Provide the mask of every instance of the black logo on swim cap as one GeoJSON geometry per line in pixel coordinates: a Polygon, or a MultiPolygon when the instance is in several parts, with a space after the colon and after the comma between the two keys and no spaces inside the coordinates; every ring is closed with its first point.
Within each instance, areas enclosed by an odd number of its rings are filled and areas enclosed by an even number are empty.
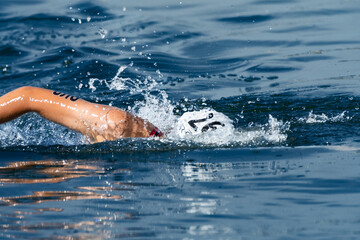
{"type": "MultiPolygon", "coordinates": [[[[209,113],[208,117],[202,119],[192,120],[191,119],[188,123],[196,132],[198,128],[195,124],[196,123],[204,122],[209,119],[213,118],[213,113],[209,113]]],[[[206,132],[207,131],[211,128],[212,130],[216,130],[217,129],[216,125],[224,126],[226,125],[218,121],[214,121],[204,126],[201,130],[202,132],[206,132]]]]}
{"type": "Polygon", "coordinates": [[[216,130],[217,129],[216,125],[219,125],[224,127],[226,125],[218,121],[214,121],[216,122],[212,122],[204,126],[201,131],[204,132],[205,132],[211,128],[212,130],[216,130]]]}

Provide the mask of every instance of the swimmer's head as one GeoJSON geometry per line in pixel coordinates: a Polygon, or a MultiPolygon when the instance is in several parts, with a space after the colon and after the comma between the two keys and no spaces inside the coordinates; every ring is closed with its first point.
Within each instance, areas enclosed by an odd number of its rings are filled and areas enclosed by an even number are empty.
{"type": "Polygon", "coordinates": [[[203,110],[191,112],[184,113],[179,119],[176,125],[176,131],[178,135],[182,138],[196,135],[203,134],[209,132],[215,131],[220,133],[223,129],[229,129],[233,127],[232,122],[228,117],[223,114],[210,109],[203,109],[203,110]]]}

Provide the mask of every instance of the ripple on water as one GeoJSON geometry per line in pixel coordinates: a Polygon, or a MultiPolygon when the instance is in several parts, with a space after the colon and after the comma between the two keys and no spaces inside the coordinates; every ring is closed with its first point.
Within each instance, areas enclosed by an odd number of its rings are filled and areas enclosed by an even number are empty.
{"type": "Polygon", "coordinates": [[[265,65],[260,64],[262,65],[253,66],[247,69],[246,70],[250,72],[257,73],[275,73],[288,72],[300,70],[300,68],[293,67],[289,66],[267,66],[264,64],[265,65]]]}
{"type": "Polygon", "coordinates": [[[221,22],[225,22],[239,24],[248,24],[259,23],[267,21],[269,21],[275,18],[274,16],[270,15],[252,15],[248,16],[243,16],[231,17],[227,17],[216,19],[221,22]]]}
{"type": "Polygon", "coordinates": [[[12,58],[22,58],[27,56],[28,54],[27,52],[23,50],[12,45],[3,45],[1,46],[0,47],[0,55],[5,58],[2,58],[0,61],[1,62],[5,62],[5,61],[9,63],[10,62],[12,58]]]}
{"type": "Polygon", "coordinates": [[[150,60],[142,58],[133,58],[134,62],[134,67],[141,67],[150,70],[163,69],[162,72],[164,73],[181,74],[200,74],[205,73],[209,74],[214,73],[220,73],[240,68],[246,65],[247,61],[242,58],[236,58],[208,59],[181,57],[163,53],[151,53],[152,59],[150,60]]]}
{"type": "Polygon", "coordinates": [[[91,17],[91,21],[98,21],[111,20],[115,18],[121,18],[124,16],[120,15],[116,16],[109,11],[106,7],[94,4],[90,2],[82,2],[84,3],[79,3],[72,5],[71,4],[71,9],[69,9],[69,13],[81,15],[84,18],[91,17]]]}
{"type": "Polygon", "coordinates": [[[195,58],[201,56],[205,58],[210,58],[220,56],[223,58],[224,55],[229,55],[231,56],[233,52],[237,50],[242,49],[243,51],[241,55],[244,59],[250,60],[254,60],[259,57],[264,57],[274,55],[269,52],[261,52],[253,53],[252,51],[250,56],[248,53],[243,50],[247,48],[286,47],[293,47],[298,46],[302,44],[302,42],[298,40],[291,41],[279,40],[281,41],[273,40],[248,40],[222,40],[207,42],[209,41],[197,41],[182,48],[182,52],[187,56],[195,58]]]}

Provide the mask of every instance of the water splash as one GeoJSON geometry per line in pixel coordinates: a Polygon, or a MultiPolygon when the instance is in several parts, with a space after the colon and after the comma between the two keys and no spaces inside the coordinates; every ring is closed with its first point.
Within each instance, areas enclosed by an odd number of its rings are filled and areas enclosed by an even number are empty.
{"type": "Polygon", "coordinates": [[[94,83],[97,82],[101,85],[105,84],[109,90],[126,91],[133,95],[136,94],[141,94],[144,98],[144,100],[135,102],[133,107],[129,106],[127,110],[136,115],[152,123],[157,126],[166,133],[170,132],[177,117],[173,114],[174,106],[169,99],[167,93],[164,91],[155,89],[158,84],[156,80],[150,76],[147,76],[143,79],[124,77],[121,76],[125,69],[133,66],[132,62],[129,66],[120,66],[115,76],[109,80],[93,78],[90,79],[88,85],[92,92],[96,91],[97,89],[94,83]]]}
{"type": "Polygon", "coordinates": [[[165,91],[159,91],[157,95],[153,95],[149,92],[145,92],[145,100],[136,102],[134,106],[129,110],[134,114],[152,123],[157,126],[168,136],[171,132],[178,118],[174,113],[174,106],[168,98],[168,96],[165,91]]]}
{"type": "MultiPolygon", "coordinates": [[[[147,141],[139,140],[134,140],[133,144],[126,144],[125,148],[144,149],[143,144],[166,149],[171,148],[175,145],[177,148],[210,147],[263,146],[262,145],[280,144],[288,139],[286,133],[290,127],[290,123],[284,123],[270,115],[267,124],[253,126],[253,124],[240,129],[235,128],[232,120],[223,114],[214,110],[209,106],[203,105],[204,101],[198,102],[187,101],[187,107],[183,107],[181,102],[175,103],[170,100],[168,94],[163,90],[157,89],[158,83],[153,77],[147,76],[141,79],[125,77],[121,76],[127,68],[132,67],[132,63],[126,66],[120,66],[116,74],[110,79],[103,79],[91,78],[86,86],[94,92],[97,91],[96,82],[106,87],[110,90],[125,91],[132,95],[143,96],[133,106],[129,106],[127,110],[136,115],[152,123],[163,131],[166,135],[166,139],[161,139],[161,145],[152,139],[147,141]],[[185,112],[183,116],[193,114],[192,110],[205,111],[213,113],[216,118],[227,127],[210,128],[209,131],[202,132],[185,136],[180,135],[177,127],[182,117],[174,110],[180,108],[185,112]]],[[[84,138],[81,134],[71,131],[66,128],[43,119],[35,114],[28,114],[11,122],[0,126],[0,147],[17,146],[47,146],[51,145],[78,146],[86,143],[84,138]]],[[[117,140],[114,147],[124,140],[117,140]]]]}
{"type": "MultiPolygon", "coordinates": [[[[174,143],[179,147],[187,147],[192,144],[201,147],[215,147],[238,146],[261,145],[278,144],[286,141],[287,137],[286,131],[291,127],[288,122],[284,123],[269,115],[268,123],[256,126],[251,126],[241,129],[235,129],[232,120],[223,114],[218,112],[207,106],[196,106],[197,103],[186,102],[195,106],[181,107],[183,103],[173,103],[165,91],[156,89],[158,84],[154,78],[148,76],[143,79],[138,79],[124,78],[121,75],[127,67],[132,67],[132,63],[128,66],[121,66],[114,77],[110,80],[89,79],[89,88],[95,91],[96,89],[93,84],[94,80],[105,84],[110,90],[127,91],[131,94],[142,94],[144,99],[139,101],[135,102],[134,106],[128,108],[127,110],[140,117],[152,123],[163,131],[168,139],[162,141],[166,144],[174,143]],[[183,136],[180,134],[178,129],[181,118],[174,109],[178,108],[178,104],[185,112],[183,116],[187,114],[195,114],[189,110],[193,110],[201,109],[198,113],[202,111],[211,112],[217,114],[225,124],[226,127],[219,128],[199,134],[190,134],[183,136]]],[[[160,79],[160,71],[156,71],[160,79]]]]}
{"type": "MultiPolygon", "coordinates": [[[[97,90],[97,88],[94,83],[97,82],[101,85],[105,85],[110,90],[114,90],[123,91],[125,90],[130,92],[130,94],[134,94],[141,93],[146,94],[149,92],[158,84],[157,81],[150,76],[146,76],[145,79],[139,79],[137,78],[133,79],[128,77],[123,77],[119,76],[129,67],[133,67],[133,63],[131,63],[127,66],[120,66],[115,76],[109,80],[105,79],[91,78],[88,83],[89,88],[93,92],[97,90]]],[[[80,90],[84,84],[80,83],[79,88],[80,90]]]]}
{"type": "Polygon", "coordinates": [[[265,144],[275,144],[284,142],[288,138],[286,133],[290,128],[290,122],[284,122],[275,118],[270,114],[267,124],[257,126],[258,129],[250,130],[252,128],[251,126],[249,130],[239,133],[244,144],[262,145],[265,144]]]}
{"type": "Polygon", "coordinates": [[[58,144],[66,146],[83,144],[86,142],[85,137],[78,133],[68,129],[60,125],[53,123],[38,116],[36,114],[30,113],[20,117],[10,122],[0,125],[0,147],[23,146],[37,146],[42,145],[40,146],[58,145],[58,144]]]}
{"type": "Polygon", "coordinates": [[[349,116],[345,116],[346,113],[347,115],[347,111],[343,111],[343,112],[337,115],[333,116],[330,117],[323,113],[321,114],[314,114],[313,111],[310,111],[308,116],[304,118],[299,118],[299,122],[304,122],[310,124],[317,123],[336,122],[342,122],[347,120],[351,120],[351,117],[349,116]]]}
{"type": "MultiPolygon", "coordinates": [[[[95,82],[99,82],[100,86],[101,85],[105,84],[110,90],[116,89],[114,90],[125,90],[126,88],[126,83],[133,83],[133,81],[129,78],[124,78],[120,77],[120,74],[128,67],[126,66],[121,66],[118,70],[115,76],[109,81],[105,80],[107,79],[90,78],[89,82],[88,83],[89,87],[92,91],[93,92],[97,90],[96,86],[95,85],[94,86],[95,82]]],[[[82,85],[82,82],[80,87],[79,85],[79,89],[81,89],[82,85]]]]}

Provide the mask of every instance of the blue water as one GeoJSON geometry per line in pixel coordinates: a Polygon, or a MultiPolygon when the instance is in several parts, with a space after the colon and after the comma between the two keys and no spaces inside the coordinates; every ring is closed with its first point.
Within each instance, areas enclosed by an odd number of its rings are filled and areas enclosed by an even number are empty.
{"type": "Polygon", "coordinates": [[[168,134],[166,139],[127,139],[91,145],[86,144],[83,136],[30,113],[0,126],[0,239],[296,239],[359,239],[360,181],[359,177],[360,127],[360,34],[357,24],[360,14],[360,1],[299,1],[295,0],[199,1],[44,1],[2,0],[0,10],[0,95],[25,85],[48,88],[83,98],[89,101],[120,107],[149,120],[168,134]],[[177,135],[174,126],[183,113],[206,108],[222,113],[233,121],[234,131],[183,139],[177,135]]]}

